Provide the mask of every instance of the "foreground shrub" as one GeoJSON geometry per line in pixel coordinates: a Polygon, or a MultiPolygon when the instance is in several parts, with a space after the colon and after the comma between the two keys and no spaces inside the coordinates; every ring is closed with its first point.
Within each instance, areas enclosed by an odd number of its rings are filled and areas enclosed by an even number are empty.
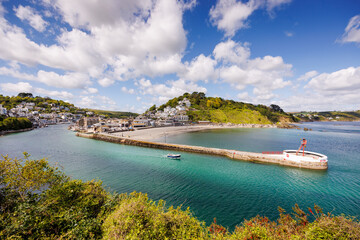
{"type": "Polygon", "coordinates": [[[93,181],[83,182],[79,180],[71,180],[63,175],[57,168],[51,167],[45,159],[37,160],[30,160],[28,154],[25,154],[26,162],[21,159],[12,159],[6,156],[0,161],[0,171],[1,175],[0,180],[0,201],[1,205],[0,212],[0,239],[14,238],[15,239],[56,239],[60,238],[73,239],[86,239],[101,238],[102,234],[101,227],[104,218],[114,207],[118,200],[118,195],[112,195],[105,191],[100,181],[93,181]]]}
{"type": "Polygon", "coordinates": [[[335,239],[339,240],[344,239],[360,239],[360,224],[352,218],[344,216],[338,216],[324,215],[318,218],[312,223],[310,223],[304,232],[304,239],[335,239]]]}
{"type": "Polygon", "coordinates": [[[204,223],[200,222],[190,213],[189,209],[181,210],[180,207],[176,208],[171,207],[167,208],[164,201],[161,200],[157,203],[148,199],[147,195],[145,194],[133,192],[129,196],[124,195],[118,206],[113,213],[108,216],[104,223],[104,239],[201,239],[205,238],[204,223]]]}
{"type": "Polygon", "coordinates": [[[67,177],[58,169],[50,166],[45,159],[35,160],[30,160],[29,155],[24,153],[25,161],[21,159],[12,159],[6,156],[0,159],[0,239],[145,239],[225,239],[229,240],[246,239],[342,239],[360,239],[360,224],[358,220],[345,216],[335,216],[323,213],[321,208],[316,205],[306,213],[296,203],[291,214],[287,214],[284,209],[279,207],[280,217],[275,221],[271,221],[267,218],[259,216],[246,220],[231,232],[224,227],[216,223],[216,220],[208,227],[193,216],[189,209],[183,210],[179,207],[167,207],[162,200],[155,202],[149,199],[146,194],[134,192],[130,194],[111,194],[105,190],[100,181],[88,181],[72,180],[67,177]],[[315,221],[309,222],[309,216],[315,221]]]}

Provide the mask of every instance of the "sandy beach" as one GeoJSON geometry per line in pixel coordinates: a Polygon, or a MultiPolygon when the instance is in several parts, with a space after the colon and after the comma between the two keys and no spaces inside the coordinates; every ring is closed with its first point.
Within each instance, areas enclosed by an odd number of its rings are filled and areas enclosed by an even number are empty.
{"type": "Polygon", "coordinates": [[[134,139],[148,141],[157,141],[155,140],[163,141],[166,136],[185,133],[192,132],[202,131],[215,129],[234,128],[273,128],[277,126],[273,125],[248,124],[242,125],[197,125],[181,126],[161,127],[145,129],[136,129],[135,131],[119,132],[109,134],[112,135],[134,139]]]}

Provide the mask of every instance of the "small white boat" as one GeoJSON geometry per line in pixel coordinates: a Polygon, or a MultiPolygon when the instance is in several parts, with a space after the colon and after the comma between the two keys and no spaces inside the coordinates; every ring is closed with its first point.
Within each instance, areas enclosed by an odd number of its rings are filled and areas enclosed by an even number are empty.
{"type": "Polygon", "coordinates": [[[181,155],[179,154],[168,154],[167,157],[171,159],[180,159],[181,157],[181,155]]]}
{"type": "Polygon", "coordinates": [[[288,160],[296,162],[327,162],[328,160],[327,156],[319,153],[314,152],[304,151],[299,152],[298,150],[284,150],[283,153],[284,160],[288,160]]]}

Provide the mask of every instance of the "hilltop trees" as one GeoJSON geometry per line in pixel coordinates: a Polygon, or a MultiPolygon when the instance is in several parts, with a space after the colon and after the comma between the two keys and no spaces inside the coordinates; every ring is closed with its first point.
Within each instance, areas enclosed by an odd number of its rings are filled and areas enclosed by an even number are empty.
{"type": "Polygon", "coordinates": [[[32,93],[28,93],[22,92],[23,93],[19,93],[18,96],[19,97],[23,98],[30,97],[28,98],[33,98],[33,94],[32,93]]]}
{"type": "Polygon", "coordinates": [[[284,113],[283,109],[281,109],[278,105],[272,104],[271,103],[270,107],[273,111],[277,112],[284,113]]]}

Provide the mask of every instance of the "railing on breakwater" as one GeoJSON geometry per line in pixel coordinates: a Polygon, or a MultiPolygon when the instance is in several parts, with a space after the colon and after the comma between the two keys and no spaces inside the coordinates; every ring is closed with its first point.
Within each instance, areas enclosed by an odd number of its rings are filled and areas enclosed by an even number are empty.
{"type": "Polygon", "coordinates": [[[253,162],[269,164],[276,164],[286,166],[302,168],[320,170],[326,170],[328,167],[327,162],[297,162],[286,160],[280,155],[273,155],[233,150],[226,149],[212,148],[197,146],[182,145],[178,144],[164,143],[144,141],[122,137],[109,135],[110,134],[93,133],[95,134],[81,133],[77,133],[76,136],[93,139],[115,143],[144,147],[154,148],[197,153],[213,155],[224,156],[236,160],[248,161],[253,162]]]}

